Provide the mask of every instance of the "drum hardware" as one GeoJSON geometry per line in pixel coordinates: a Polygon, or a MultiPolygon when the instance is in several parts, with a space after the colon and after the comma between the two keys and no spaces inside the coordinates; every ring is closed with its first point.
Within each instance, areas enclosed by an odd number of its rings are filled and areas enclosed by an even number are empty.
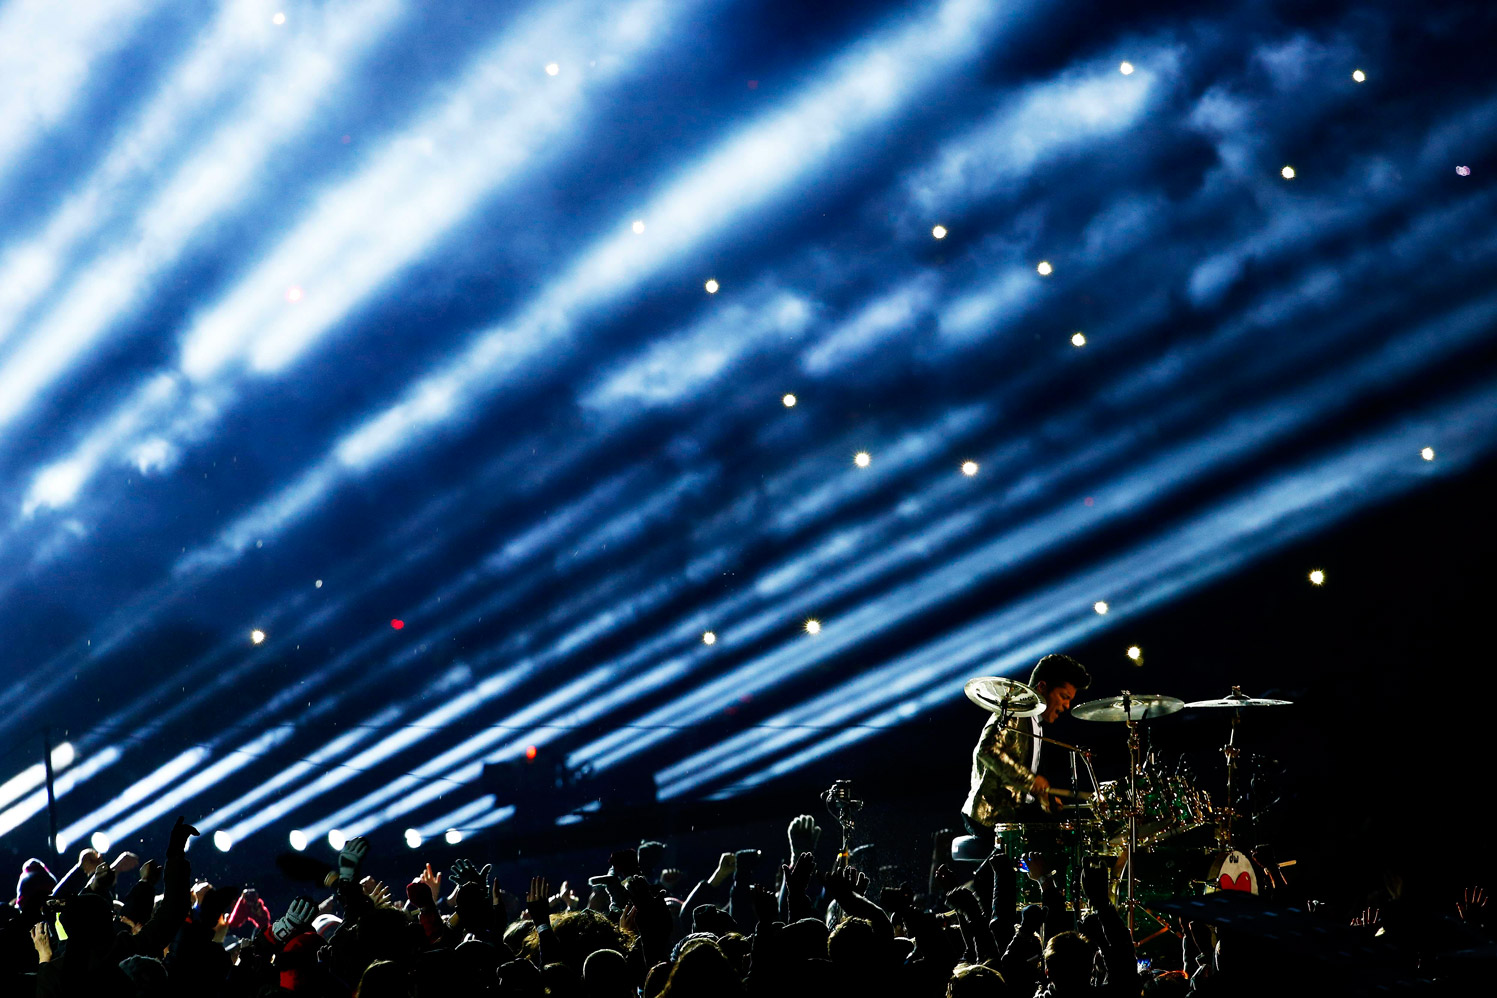
{"type": "Polygon", "coordinates": [[[964,693],[970,701],[987,711],[1011,718],[1027,718],[1043,713],[1046,705],[1045,700],[1036,690],[1021,682],[1001,677],[975,677],[964,684],[964,693]]]}
{"type": "Polygon", "coordinates": [[[1220,842],[1223,848],[1229,851],[1233,851],[1233,822],[1237,814],[1233,787],[1240,752],[1235,740],[1243,708],[1270,707],[1291,705],[1292,701],[1249,697],[1243,693],[1240,686],[1233,686],[1226,697],[1191,702],[1183,705],[1192,708],[1223,708],[1232,709],[1228,743],[1221,749],[1226,760],[1227,772],[1226,793],[1224,807],[1220,810],[1221,818],[1220,842]]]}
{"type": "Polygon", "coordinates": [[[856,818],[866,802],[853,797],[851,780],[836,780],[831,787],[822,793],[821,799],[834,819],[838,822],[841,833],[841,847],[837,856],[845,862],[851,859],[850,841],[856,818]]]}

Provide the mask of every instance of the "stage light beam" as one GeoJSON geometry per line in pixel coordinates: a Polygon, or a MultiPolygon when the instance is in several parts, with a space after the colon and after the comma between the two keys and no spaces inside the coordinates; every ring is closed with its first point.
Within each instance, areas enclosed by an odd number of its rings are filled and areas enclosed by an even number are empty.
{"type": "Polygon", "coordinates": [[[1325,574],[1323,570],[1317,569],[1309,573],[1308,578],[1312,585],[1319,586],[1323,585],[1325,581],[1325,574]]]}
{"type": "Polygon", "coordinates": [[[309,843],[307,835],[302,831],[298,829],[294,829],[289,832],[288,838],[289,843],[293,849],[299,852],[305,850],[309,843]]]}

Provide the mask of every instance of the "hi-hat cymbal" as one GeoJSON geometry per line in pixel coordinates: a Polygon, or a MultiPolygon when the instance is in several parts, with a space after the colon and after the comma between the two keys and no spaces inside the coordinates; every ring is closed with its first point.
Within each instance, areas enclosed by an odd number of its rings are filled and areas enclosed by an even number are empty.
{"type": "Polygon", "coordinates": [[[1030,717],[1042,713],[1046,706],[1045,700],[1032,687],[1017,681],[1000,677],[976,677],[966,682],[963,692],[973,703],[993,713],[1006,713],[1013,717],[1030,717]]]}
{"type": "Polygon", "coordinates": [[[1242,693],[1240,687],[1232,687],[1231,693],[1223,698],[1190,702],[1183,706],[1190,708],[1226,708],[1265,707],[1291,705],[1292,701],[1273,699],[1249,697],[1242,693]]]}
{"type": "Polygon", "coordinates": [[[1178,698],[1152,694],[1130,694],[1125,697],[1121,696],[1086,702],[1072,708],[1072,715],[1084,720],[1118,722],[1130,720],[1135,721],[1153,719],[1175,713],[1186,705],[1178,698]]]}

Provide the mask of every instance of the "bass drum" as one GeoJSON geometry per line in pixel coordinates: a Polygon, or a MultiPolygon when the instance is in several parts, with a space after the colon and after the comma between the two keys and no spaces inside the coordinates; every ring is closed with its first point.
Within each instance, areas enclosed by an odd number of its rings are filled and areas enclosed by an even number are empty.
{"type": "Polygon", "coordinates": [[[1259,874],[1255,864],[1248,855],[1236,850],[1217,853],[1213,856],[1208,868],[1206,892],[1225,891],[1236,891],[1254,894],[1259,894],[1259,874]]]}

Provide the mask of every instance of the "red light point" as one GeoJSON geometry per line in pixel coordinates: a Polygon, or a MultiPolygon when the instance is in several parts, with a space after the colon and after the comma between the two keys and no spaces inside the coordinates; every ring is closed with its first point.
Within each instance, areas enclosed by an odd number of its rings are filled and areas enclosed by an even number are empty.
{"type": "Polygon", "coordinates": [[[400,619],[392,619],[390,622],[390,626],[394,629],[398,630],[404,628],[404,621],[400,619]]]}
{"type": "Polygon", "coordinates": [[[1084,500],[1084,505],[1090,507],[1094,505],[1094,497],[1088,496],[1084,500]]]}
{"type": "Polygon", "coordinates": [[[537,748],[532,745],[526,747],[525,755],[528,760],[534,760],[537,755],[537,748]]]}

